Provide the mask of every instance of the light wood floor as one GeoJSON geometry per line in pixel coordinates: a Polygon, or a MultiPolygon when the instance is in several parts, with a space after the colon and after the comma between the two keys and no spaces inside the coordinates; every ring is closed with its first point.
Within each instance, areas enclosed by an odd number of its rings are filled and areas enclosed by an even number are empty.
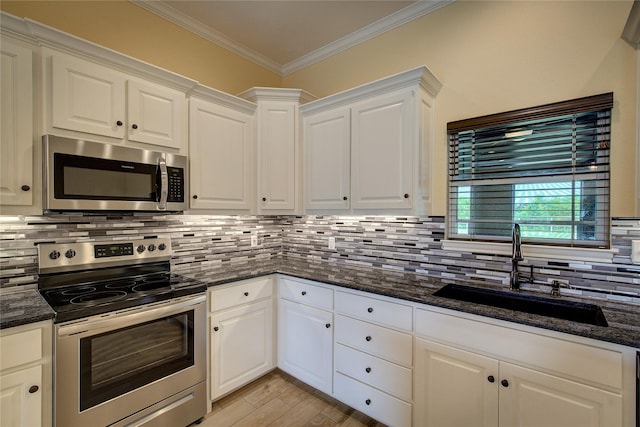
{"type": "Polygon", "coordinates": [[[320,392],[299,381],[280,370],[276,370],[214,403],[213,410],[198,427],[304,427],[311,426],[334,427],[384,427],[384,425],[320,392]]]}

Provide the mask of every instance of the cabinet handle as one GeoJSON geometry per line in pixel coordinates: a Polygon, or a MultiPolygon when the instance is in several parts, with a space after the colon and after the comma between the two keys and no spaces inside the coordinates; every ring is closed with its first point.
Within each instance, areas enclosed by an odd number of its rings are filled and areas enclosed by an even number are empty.
{"type": "Polygon", "coordinates": [[[409,194],[407,193],[405,193],[403,197],[406,199],[409,198],[409,194]]]}
{"type": "Polygon", "coordinates": [[[501,381],[501,385],[504,387],[508,387],[509,386],[509,382],[505,379],[501,381]]]}
{"type": "Polygon", "coordinates": [[[370,307],[367,309],[368,313],[372,313],[373,311],[373,309],[374,308],[370,307]]]}
{"type": "Polygon", "coordinates": [[[123,124],[123,122],[119,120],[116,122],[117,127],[118,126],[122,126],[123,124]]]}
{"type": "Polygon", "coordinates": [[[326,326],[325,327],[328,329],[332,326],[330,325],[332,324],[328,323],[324,325],[326,326]]]}
{"type": "Polygon", "coordinates": [[[37,385],[33,385],[29,388],[28,392],[32,394],[37,392],[39,390],[39,386],[37,385]]]}
{"type": "Polygon", "coordinates": [[[366,373],[370,373],[372,369],[370,368],[372,367],[368,367],[365,369],[366,373]]]}
{"type": "Polygon", "coordinates": [[[304,296],[308,293],[306,291],[302,291],[301,294],[303,296],[304,296]]]}
{"type": "Polygon", "coordinates": [[[196,195],[195,193],[192,197],[193,199],[197,199],[198,197],[197,193],[196,195]]]}
{"type": "Polygon", "coordinates": [[[266,197],[263,197],[262,200],[264,202],[266,202],[267,198],[266,200],[266,197]]]}
{"type": "Polygon", "coordinates": [[[349,197],[345,196],[343,198],[344,201],[348,200],[348,198],[349,197]]]}
{"type": "Polygon", "coordinates": [[[490,375],[490,377],[489,375],[487,379],[490,383],[494,383],[495,381],[495,380],[494,376],[490,375]]]}
{"type": "Polygon", "coordinates": [[[371,404],[371,400],[370,399],[366,399],[365,402],[366,405],[370,405],[371,404]]]}
{"type": "Polygon", "coordinates": [[[371,336],[366,336],[365,339],[367,342],[370,342],[372,338],[371,336]]]}
{"type": "Polygon", "coordinates": [[[217,326],[216,326],[212,329],[216,332],[219,331],[219,327],[217,326]]]}
{"type": "Polygon", "coordinates": [[[24,192],[30,191],[30,186],[28,185],[22,185],[21,188],[22,191],[26,191],[24,192]]]}
{"type": "Polygon", "coordinates": [[[135,130],[136,129],[138,129],[138,125],[136,124],[132,124],[132,128],[135,130]]]}
{"type": "Polygon", "coordinates": [[[247,296],[245,297],[249,296],[249,292],[244,292],[244,296],[247,296]]]}

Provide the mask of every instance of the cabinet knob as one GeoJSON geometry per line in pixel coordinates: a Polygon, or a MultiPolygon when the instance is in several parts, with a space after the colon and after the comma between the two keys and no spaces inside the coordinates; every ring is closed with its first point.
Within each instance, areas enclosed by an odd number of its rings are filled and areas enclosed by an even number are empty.
{"type": "Polygon", "coordinates": [[[138,125],[136,124],[132,124],[132,128],[135,130],[136,129],[138,129],[138,125]]]}
{"type": "Polygon", "coordinates": [[[371,399],[366,399],[365,402],[366,405],[370,405],[371,403],[371,399]]]}
{"type": "Polygon", "coordinates": [[[30,186],[28,185],[22,185],[21,188],[22,191],[26,191],[24,192],[30,191],[30,186]]]}
{"type": "Polygon", "coordinates": [[[407,193],[405,193],[403,197],[406,199],[409,198],[409,194],[407,193]]]}
{"type": "Polygon", "coordinates": [[[219,331],[219,327],[217,326],[216,326],[212,329],[216,332],[219,331]]]}
{"type": "Polygon", "coordinates": [[[367,310],[368,313],[372,313],[373,312],[373,308],[371,307],[370,306],[367,310]]]}
{"type": "Polygon", "coordinates": [[[509,382],[505,379],[501,381],[501,385],[504,387],[508,387],[509,386],[509,382]]]}
{"type": "Polygon", "coordinates": [[[39,390],[39,386],[37,385],[33,385],[29,388],[28,392],[32,394],[37,392],[39,390]]]}
{"type": "Polygon", "coordinates": [[[494,376],[491,375],[487,377],[487,379],[490,383],[494,383],[495,381],[495,380],[494,376]]]}
{"type": "Polygon", "coordinates": [[[118,126],[122,126],[123,124],[123,122],[119,120],[116,122],[117,127],[118,126]]]}
{"type": "Polygon", "coordinates": [[[370,373],[372,369],[370,368],[372,367],[368,367],[365,369],[366,373],[370,373]]]}
{"type": "Polygon", "coordinates": [[[266,197],[263,197],[262,200],[264,202],[266,202],[267,198],[266,200],[266,197]]]}
{"type": "Polygon", "coordinates": [[[195,193],[192,197],[193,199],[197,199],[198,197],[197,193],[196,195],[195,193]]]}
{"type": "Polygon", "coordinates": [[[366,336],[365,339],[367,342],[370,342],[372,338],[371,336],[366,336]]]}
{"type": "Polygon", "coordinates": [[[348,198],[349,197],[345,196],[343,198],[344,201],[348,200],[348,198]]]}
{"type": "Polygon", "coordinates": [[[332,326],[330,325],[332,324],[328,323],[324,325],[326,326],[325,327],[328,329],[332,326]]]}
{"type": "Polygon", "coordinates": [[[304,296],[308,293],[306,291],[302,291],[301,294],[303,296],[304,296]]]}
{"type": "Polygon", "coordinates": [[[249,292],[244,292],[244,296],[247,296],[245,297],[249,296],[249,292]]]}

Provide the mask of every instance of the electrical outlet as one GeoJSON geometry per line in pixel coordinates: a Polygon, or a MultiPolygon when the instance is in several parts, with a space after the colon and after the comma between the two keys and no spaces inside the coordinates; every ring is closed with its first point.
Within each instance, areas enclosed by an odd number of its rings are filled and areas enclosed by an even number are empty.
{"type": "Polygon", "coordinates": [[[335,251],[336,245],[335,237],[329,237],[328,240],[328,248],[335,251]]]}
{"type": "Polygon", "coordinates": [[[640,240],[632,240],[632,248],[631,259],[632,263],[636,264],[640,264],[640,240]]]}
{"type": "Polygon", "coordinates": [[[251,247],[256,247],[258,244],[258,238],[257,234],[252,234],[251,237],[251,247]]]}

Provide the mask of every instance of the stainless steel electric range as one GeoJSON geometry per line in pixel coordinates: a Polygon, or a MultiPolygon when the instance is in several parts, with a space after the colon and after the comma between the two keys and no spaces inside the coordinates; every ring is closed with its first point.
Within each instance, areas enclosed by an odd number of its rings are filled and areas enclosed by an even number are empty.
{"type": "Polygon", "coordinates": [[[170,272],[171,244],[169,237],[125,241],[66,243],[44,243],[39,245],[39,291],[55,311],[54,374],[54,418],[56,427],[115,426],[186,426],[201,419],[206,414],[206,321],[205,284],[170,272]]]}

